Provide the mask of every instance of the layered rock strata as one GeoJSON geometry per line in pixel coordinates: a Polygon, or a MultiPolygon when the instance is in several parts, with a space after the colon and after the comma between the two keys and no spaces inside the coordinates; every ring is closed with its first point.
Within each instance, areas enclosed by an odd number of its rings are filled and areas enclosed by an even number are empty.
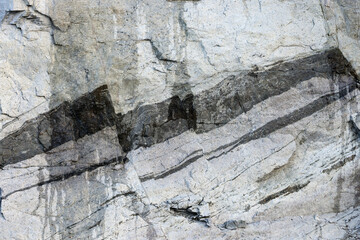
{"type": "Polygon", "coordinates": [[[92,1],[0,0],[0,208],[0,239],[314,239],[360,239],[360,149],[359,30],[359,2],[347,0],[264,1],[260,0],[139,1],[117,0],[92,1]]]}
{"type": "Polygon", "coordinates": [[[358,92],[355,72],[337,48],[313,56],[293,61],[278,63],[264,71],[247,71],[225,79],[215,87],[197,95],[188,95],[182,100],[178,95],[160,103],[142,106],[126,114],[115,114],[108,88],[104,86],[72,102],[65,102],[54,109],[26,122],[22,128],[1,140],[2,157],[1,162],[2,212],[4,219],[1,225],[1,232],[14,239],[69,238],[114,238],[127,239],[136,237],[151,238],[238,238],[267,237],[304,238],[323,235],[318,232],[327,227],[342,238],[358,236],[359,212],[359,193],[358,169],[359,131],[357,118],[358,106],[358,92]]]}

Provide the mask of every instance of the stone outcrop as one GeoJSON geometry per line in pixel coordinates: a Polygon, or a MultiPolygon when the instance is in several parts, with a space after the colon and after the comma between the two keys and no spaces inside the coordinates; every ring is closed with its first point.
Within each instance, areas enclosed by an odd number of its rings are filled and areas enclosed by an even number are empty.
{"type": "Polygon", "coordinates": [[[94,1],[0,0],[0,197],[0,239],[360,239],[360,158],[359,19],[360,1],[313,0],[291,1],[269,0],[218,1],[146,0],[142,1],[114,0],[94,1]]]}

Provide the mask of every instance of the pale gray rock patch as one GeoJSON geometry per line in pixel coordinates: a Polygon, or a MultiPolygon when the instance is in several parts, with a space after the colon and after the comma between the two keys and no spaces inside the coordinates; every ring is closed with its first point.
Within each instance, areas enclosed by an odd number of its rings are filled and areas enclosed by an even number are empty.
{"type": "Polygon", "coordinates": [[[13,0],[0,0],[0,22],[1,22],[5,15],[7,11],[11,10],[13,6],[13,0]]]}

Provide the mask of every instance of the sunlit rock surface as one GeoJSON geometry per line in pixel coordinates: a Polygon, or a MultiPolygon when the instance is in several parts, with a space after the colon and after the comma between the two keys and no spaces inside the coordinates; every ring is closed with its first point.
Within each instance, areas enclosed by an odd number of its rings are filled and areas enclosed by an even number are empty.
{"type": "Polygon", "coordinates": [[[360,239],[360,90],[358,85],[360,69],[360,2],[356,0],[221,0],[149,0],[137,1],[123,0],[81,1],[59,0],[0,0],[0,175],[0,239],[256,239],[360,239]]]}

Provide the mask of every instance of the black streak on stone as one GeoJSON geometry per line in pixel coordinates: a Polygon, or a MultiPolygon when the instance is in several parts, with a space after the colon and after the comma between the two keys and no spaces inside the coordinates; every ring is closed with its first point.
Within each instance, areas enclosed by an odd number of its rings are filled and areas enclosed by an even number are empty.
{"type": "Polygon", "coordinates": [[[136,196],[138,194],[134,191],[130,191],[128,192],[123,193],[119,194],[118,194],[107,200],[100,205],[101,207],[106,205],[108,204],[115,199],[121,196],[125,196],[134,195],[136,196]]]}
{"type": "MultiPolygon", "coordinates": [[[[245,144],[250,141],[258,139],[266,136],[277,130],[287,126],[300,120],[322,109],[333,102],[345,96],[356,88],[356,84],[354,83],[349,86],[345,87],[341,90],[339,92],[330,94],[323,96],[304,107],[293,112],[283,117],[281,117],[270,122],[259,128],[254,131],[244,135],[237,140],[230,143],[222,146],[211,152],[209,154],[228,148],[230,148],[218,155],[206,159],[210,161],[219,157],[229,152],[234,149],[240,145],[245,144]]],[[[140,181],[144,182],[153,179],[157,180],[158,179],[164,178],[186,167],[197,160],[203,156],[202,152],[201,154],[195,156],[184,161],[180,164],[173,168],[161,173],[157,175],[148,175],[140,178],[140,181]]],[[[199,150],[194,153],[200,152],[199,150]]]]}
{"type": "Polygon", "coordinates": [[[37,187],[52,183],[54,182],[63,181],[72,177],[81,175],[82,174],[86,172],[91,172],[101,167],[107,166],[111,164],[119,164],[124,162],[122,157],[117,157],[100,163],[85,167],[81,168],[79,168],[73,171],[68,173],[62,174],[56,176],[52,176],[49,180],[41,182],[38,183],[9,193],[1,199],[5,199],[14,194],[18,192],[25,191],[30,189],[34,187],[37,187]]]}
{"type": "Polygon", "coordinates": [[[265,71],[251,71],[245,72],[235,77],[231,76],[223,81],[213,88],[203,92],[194,98],[194,107],[197,111],[197,119],[198,123],[197,130],[198,133],[206,132],[218,127],[224,125],[242,113],[248,111],[256,104],[269,98],[280,94],[287,91],[298,84],[314,77],[321,77],[330,79],[336,74],[347,75],[353,78],[357,78],[355,72],[349,63],[338,49],[333,49],[319,54],[301,59],[288,62],[282,62],[265,71]]]}
{"type": "Polygon", "coordinates": [[[321,172],[329,174],[332,171],[338,169],[342,167],[348,162],[350,162],[354,160],[356,156],[357,155],[354,155],[350,156],[341,160],[327,169],[325,169],[321,172]]]}
{"type": "MultiPolygon", "coordinates": [[[[140,181],[143,182],[153,179],[157,180],[158,179],[164,178],[188,166],[203,156],[202,152],[201,154],[197,155],[186,160],[185,160],[181,163],[175,167],[160,173],[156,175],[149,175],[142,177],[140,177],[140,181]]],[[[203,151],[199,150],[189,155],[190,156],[203,151]]]]}
{"type": "Polygon", "coordinates": [[[278,192],[271,195],[270,195],[259,202],[259,204],[265,204],[274,199],[278,197],[283,195],[287,195],[292,193],[297,192],[308,185],[310,183],[308,182],[304,184],[294,185],[296,186],[290,186],[278,192]]]}
{"type": "Polygon", "coordinates": [[[298,109],[291,113],[284,116],[271,121],[259,128],[254,131],[244,135],[237,140],[230,143],[222,146],[211,152],[216,152],[222,149],[230,148],[225,151],[219,155],[212,157],[208,159],[209,161],[229,152],[237,147],[250,141],[258,139],[266,136],[270,134],[275,131],[294,123],[306,117],[311,115],[337,100],[342,98],[348,94],[356,89],[356,83],[354,82],[350,85],[345,87],[338,92],[325,95],[315,100],[311,103],[307,105],[302,108],[298,109]]]}
{"type": "Polygon", "coordinates": [[[3,200],[2,195],[2,190],[0,187],[0,217],[2,217],[5,221],[5,218],[2,212],[2,198],[3,200]]]}
{"type": "Polygon", "coordinates": [[[356,134],[359,139],[360,137],[360,130],[354,121],[355,120],[351,120],[350,122],[350,126],[351,130],[355,133],[353,134],[356,134]]]}
{"type": "Polygon", "coordinates": [[[196,96],[188,95],[182,100],[177,96],[160,103],[140,107],[126,114],[118,116],[117,125],[119,141],[124,151],[130,151],[139,147],[148,147],[155,144],[176,136],[190,129],[194,130],[198,133],[206,132],[226,124],[241,113],[249,111],[254,105],[271,97],[282,93],[302,82],[317,77],[332,78],[334,74],[343,74],[356,76],[350,65],[338,49],[333,49],[316,55],[289,62],[282,62],[273,66],[269,70],[263,71],[254,70],[246,72],[237,76],[231,76],[226,79],[213,88],[203,92],[196,96]]]}
{"type": "MultiPolygon", "coordinates": [[[[72,102],[65,102],[56,108],[34,119],[27,121],[21,129],[0,141],[0,167],[26,159],[47,151],[63,144],[68,141],[75,140],[94,133],[108,126],[112,126],[116,124],[119,142],[125,152],[141,147],[148,147],[176,136],[190,129],[194,130],[198,133],[209,131],[225,124],[242,113],[248,111],[256,104],[270,97],[281,94],[303,81],[316,77],[332,78],[336,74],[346,75],[357,79],[355,72],[339,50],[333,49],[316,55],[294,61],[278,63],[269,69],[264,71],[253,70],[245,72],[237,76],[230,76],[213,88],[203,92],[196,96],[188,95],[182,100],[177,96],[156,104],[141,106],[125,114],[120,114],[116,116],[107,87],[103,86],[91,92],[72,102]]],[[[279,128],[283,127],[313,113],[338,98],[334,94],[319,99],[307,107],[297,110],[291,115],[280,118],[249,134],[240,139],[235,145],[264,136],[279,128]]],[[[347,90],[342,90],[341,94],[346,94],[347,90]]]]}
{"type": "Polygon", "coordinates": [[[155,144],[176,136],[190,129],[196,129],[196,120],[197,114],[193,104],[194,95],[188,94],[182,101],[177,95],[163,102],[152,105],[141,106],[126,114],[118,114],[117,126],[119,142],[125,152],[141,147],[148,147],[155,144]]]}
{"type": "Polygon", "coordinates": [[[95,224],[94,224],[91,226],[86,229],[89,230],[90,230],[96,227],[100,226],[100,225],[102,222],[102,220],[97,221],[95,224]]]}
{"type": "Polygon", "coordinates": [[[92,92],[85,95],[71,103],[65,102],[56,108],[34,119],[27,121],[21,129],[10,135],[0,141],[0,148],[1,152],[0,159],[0,166],[15,163],[32,157],[36,155],[50,150],[72,140],[76,140],[85,136],[93,134],[101,130],[106,127],[115,125],[116,115],[108,91],[107,86],[102,86],[92,92]]]}

